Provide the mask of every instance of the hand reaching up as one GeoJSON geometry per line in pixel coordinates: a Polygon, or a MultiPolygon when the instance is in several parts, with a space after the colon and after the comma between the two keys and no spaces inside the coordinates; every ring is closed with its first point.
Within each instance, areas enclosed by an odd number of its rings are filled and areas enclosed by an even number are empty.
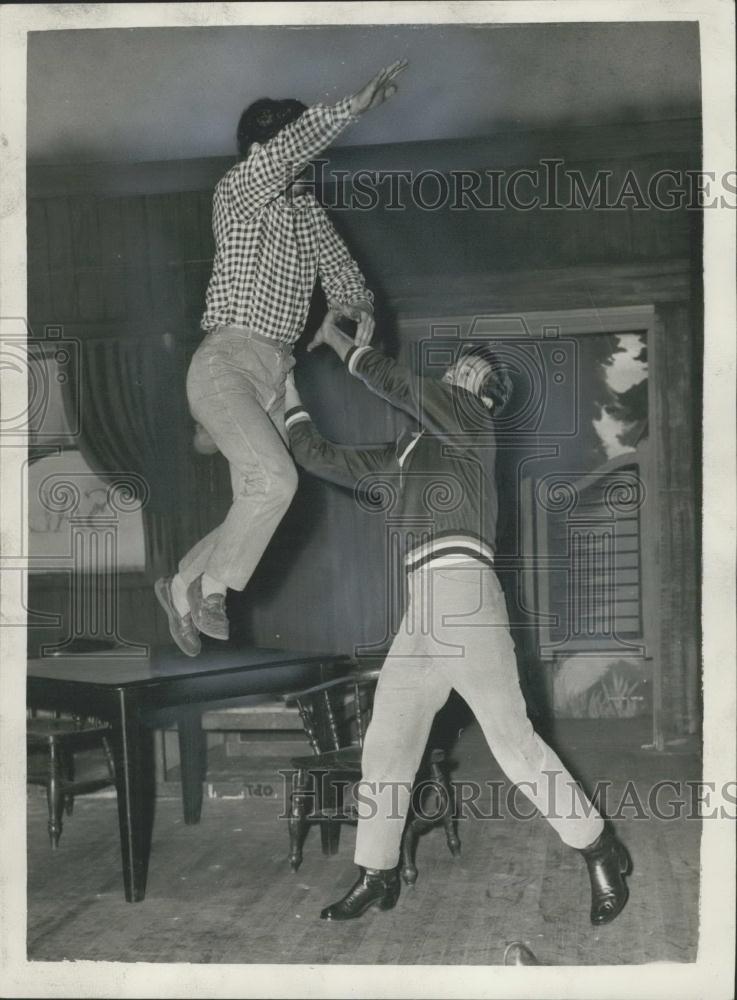
{"type": "Polygon", "coordinates": [[[357,324],[355,339],[356,346],[365,346],[369,344],[373,336],[375,325],[372,307],[367,303],[356,303],[352,305],[339,306],[336,311],[338,316],[344,316],[357,324]]]}
{"type": "Polygon", "coordinates": [[[351,114],[359,115],[382,104],[396,93],[397,87],[394,82],[397,76],[407,67],[408,62],[405,58],[396,61],[388,67],[381,70],[359,91],[354,95],[351,101],[351,114]]]}

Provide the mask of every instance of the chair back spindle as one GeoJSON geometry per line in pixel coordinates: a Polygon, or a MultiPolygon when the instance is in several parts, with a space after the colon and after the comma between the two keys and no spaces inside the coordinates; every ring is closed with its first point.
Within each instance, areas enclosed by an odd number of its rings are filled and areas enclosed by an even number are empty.
{"type": "Polygon", "coordinates": [[[357,677],[354,682],[354,698],[358,745],[362,748],[364,743],[365,732],[366,730],[362,702],[360,681],[357,677]]]}
{"type": "Polygon", "coordinates": [[[299,714],[302,721],[306,737],[314,754],[318,755],[322,752],[316,728],[314,724],[313,716],[311,711],[301,699],[297,699],[296,702],[299,714]]]}
{"type": "Polygon", "coordinates": [[[327,690],[323,692],[326,717],[328,725],[330,737],[334,750],[340,749],[340,739],[337,726],[333,704],[327,690]]]}

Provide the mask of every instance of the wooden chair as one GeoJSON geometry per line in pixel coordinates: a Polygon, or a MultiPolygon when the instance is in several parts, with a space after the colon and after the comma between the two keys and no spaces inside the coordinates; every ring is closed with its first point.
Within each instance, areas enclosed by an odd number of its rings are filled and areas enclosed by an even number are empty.
{"type": "MultiPolygon", "coordinates": [[[[291,869],[296,872],[303,859],[302,848],[309,824],[320,824],[323,855],[333,855],[338,849],[341,823],[357,823],[357,807],[345,804],[345,791],[361,779],[361,757],[364,738],[371,715],[374,693],[380,669],[357,669],[346,677],[337,678],[304,690],[284,695],[287,704],[296,704],[313,754],[292,758],[291,793],[289,817],[290,852],[289,859],[291,869]]],[[[446,755],[442,749],[432,748],[425,753],[413,790],[412,803],[403,835],[400,872],[406,884],[413,884],[417,878],[415,852],[419,835],[438,823],[443,822],[449,850],[454,857],[461,853],[453,817],[454,807],[452,792],[445,773],[446,755]]]]}
{"type": "MultiPolygon", "coordinates": [[[[115,770],[109,741],[110,727],[102,721],[76,716],[64,716],[59,713],[41,713],[30,710],[27,717],[26,730],[27,765],[27,783],[45,787],[48,805],[48,831],[52,849],[58,848],[62,827],[62,814],[72,815],[75,796],[104,788],[115,784],[115,770]],[[76,777],[76,754],[100,748],[104,754],[106,773],[94,776],[76,777]]],[[[60,651],[73,656],[96,655],[108,652],[117,645],[113,641],[77,637],[60,651]]]]}
{"type": "Polygon", "coordinates": [[[49,817],[48,830],[52,849],[57,849],[62,831],[62,813],[72,814],[75,795],[91,792],[115,784],[114,766],[108,739],[110,727],[96,721],[78,718],[40,718],[36,716],[27,719],[27,782],[46,787],[49,817]],[[103,748],[108,773],[98,777],[76,778],[75,754],[95,748],[103,748]]]}

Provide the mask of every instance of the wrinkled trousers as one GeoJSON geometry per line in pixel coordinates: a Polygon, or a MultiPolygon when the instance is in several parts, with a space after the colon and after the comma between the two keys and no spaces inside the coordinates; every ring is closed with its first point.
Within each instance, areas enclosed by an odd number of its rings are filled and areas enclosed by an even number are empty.
{"type": "Polygon", "coordinates": [[[242,328],[220,327],[207,335],[193,357],[187,376],[187,397],[192,415],[206,430],[229,463],[233,494],[233,501],[225,520],[192,548],[179,562],[179,573],[187,586],[203,571],[235,590],[243,590],[255,570],[275,530],[290,504],[297,487],[297,472],[287,447],[284,423],[285,377],[294,364],[290,347],[255,338],[242,328]]]}
{"type": "Polygon", "coordinates": [[[364,741],[355,862],[364,867],[387,869],[396,866],[413,782],[424,752],[434,717],[454,688],[465,700],[478,721],[490,749],[511,784],[517,786],[571,848],[589,846],[603,830],[603,820],[557,756],[535,732],[528,717],[520,685],[504,595],[494,571],[477,561],[459,566],[433,568],[432,562],[408,575],[408,607],[379,676],[372,717],[364,741]]]}

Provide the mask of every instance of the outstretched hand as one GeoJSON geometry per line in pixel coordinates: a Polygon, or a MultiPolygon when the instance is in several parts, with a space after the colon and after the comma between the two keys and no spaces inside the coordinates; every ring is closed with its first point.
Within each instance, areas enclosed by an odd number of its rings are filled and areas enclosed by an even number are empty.
{"type": "Polygon", "coordinates": [[[372,309],[369,304],[358,303],[351,305],[340,305],[334,312],[339,316],[345,317],[356,323],[355,344],[360,347],[368,345],[372,339],[375,327],[375,322],[372,309]]]}
{"type": "Polygon", "coordinates": [[[354,345],[354,341],[337,327],[335,320],[342,313],[335,310],[329,310],[315,336],[306,348],[309,353],[323,344],[330,346],[336,353],[343,362],[348,353],[354,345]]]}
{"type": "Polygon", "coordinates": [[[393,80],[407,67],[408,62],[405,58],[396,61],[388,67],[381,70],[359,91],[351,98],[351,114],[359,115],[382,104],[396,93],[397,87],[393,80]]]}
{"type": "Polygon", "coordinates": [[[336,325],[335,322],[339,314],[334,310],[328,310],[320,326],[306,349],[309,353],[325,343],[332,347],[335,336],[345,336],[336,325]]]}

